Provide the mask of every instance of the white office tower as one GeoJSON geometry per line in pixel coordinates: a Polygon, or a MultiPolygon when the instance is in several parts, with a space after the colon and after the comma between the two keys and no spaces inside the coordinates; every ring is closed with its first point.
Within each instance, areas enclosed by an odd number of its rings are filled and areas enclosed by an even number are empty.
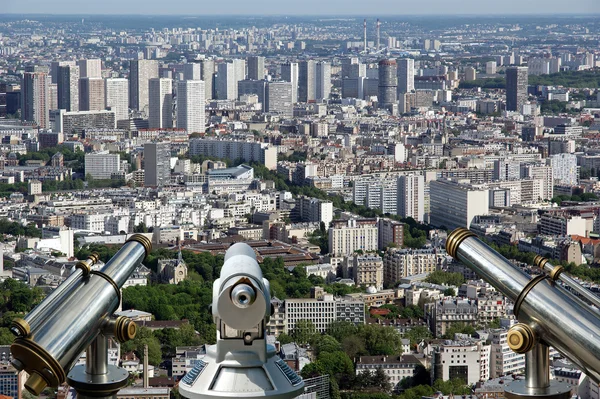
{"type": "Polygon", "coordinates": [[[424,202],[425,204],[424,191],[425,182],[423,175],[416,175],[401,176],[398,177],[397,186],[397,209],[398,215],[406,218],[410,217],[421,223],[424,219],[424,202]]]}
{"type": "Polygon", "coordinates": [[[397,62],[398,89],[398,93],[401,94],[410,92],[414,90],[414,59],[398,59],[397,62]]]}
{"type": "Polygon", "coordinates": [[[550,164],[552,167],[554,184],[568,186],[574,186],[578,184],[579,176],[579,169],[577,165],[577,155],[563,153],[562,154],[552,155],[550,158],[550,164]]]}
{"type": "Polygon", "coordinates": [[[178,82],[177,91],[177,124],[178,128],[182,128],[187,130],[188,134],[195,133],[201,133],[205,132],[205,83],[200,80],[187,80],[178,82]]]}
{"type": "Polygon", "coordinates": [[[80,78],[102,78],[102,61],[99,59],[84,59],[78,61],[77,64],[80,69],[80,78]]]}
{"type": "Polygon", "coordinates": [[[269,82],[266,91],[266,99],[265,110],[270,113],[278,114],[285,118],[293,118],[292,86],[291,82],[269,82]]]}
{"type": "Polygon", "coordinates": [[[154,60],[132,60],[130,65],[129,88],[129,106],[131,109],[148,112],[149,96],[149,79],[158,78],[158,63],[154,60]]]}
{"type": "Polygon", "coordinates": [[[109,108],[115,112],[116,121],[129,119],[129,108],[128,104],[129,100],[129,83],[127,79],[123,78],[110,78],[105,80],[105,108],[109,108]]]}
{"type": "Polygon", "coordinates": [[[173,105],[172,84],[172,80],[168,78],[154,78],[149,80],[149,128],[172,128],[172,109],[173,105]]]}
{"type": "Polygon", "coordinates": [[[430,222],[433,226],[440,227],[444,226],[448,229],[454,229],[460,227],[464,227],[469,228],[475,217],[489,214],[489,190],[481,186],[477,186],[468,184],[462,184],[456,181],[446,180],[430,181],[430,222]]]}
{"type": "Polygon", "coordinates": [[[170,147],[170,143],[146,143],[144,146],[144,182],[145,186],[162,186],[170,183],[170,177],[171,173],[170,162],[171,154],[170,147]]]}
{"type": "Polygon", "coordinates": [[[331,65],[327,62],[318,62],[316,68],[316,98],[320,100],[327,100],[329,97],[331,89],[331,65]]]}
{"type": "Polygon", "coordinates": [[[265,75],[265,68],[264,64],[265,58],[261,56],[252,56],[248,58],[248,79],[253,80],[259,80],[264,79],[265,75]]]}
{"type": "Polygon", "coordinates": [[[216,81],[217,99],[222,100],[235,100],[238,96],[238,82],[245,79],[245,61],[236,59],[231,61],[218,64],[218,69],[216,81]]]}
{"type": "Polygon", "coordinates": [[[79,83],[80,105],[80,111],[96,111],[105,109],[105,93],[104,80],[101,78],[92,78],[86,77],[80,79],[79,83]]]}
{"type": "Polygon", "coordinates": [[[292,83],[292,99],[293,103],[298,102],[298,63],[288,62],[281,65],[281,77],[284,81],[292,83]]]}
{"type": "Polygon", "coordinates": [[[182,65],[183,73],[183,79],[186,80],[202,80],[202,65],[198,63],[187,63],[182,65]]]}
{"type": "Polygon", "coordinates": [[[80,75],[78,66],[65,65],[65,66],[58,66],[58,79],[57,83],[58,99],[58,108],[68,111],[79,111],[79,79],[80,75]]]}
{"type": "Polygon", "coordinates": [[[316,61],[312,60],[307,60],[299,63],[298,92],[298,102],[314,102],[316,99],[316,87],[317,65],[316,61]]]}
{"type": "Polygon", "coordinates": [[[24,72],[21,82],[21,121],[34,122],[41,128],[45,129],[49,128],[49,111],[48,107],[49,101],[49,79],[48,74],[41,72],[24,72]]]}

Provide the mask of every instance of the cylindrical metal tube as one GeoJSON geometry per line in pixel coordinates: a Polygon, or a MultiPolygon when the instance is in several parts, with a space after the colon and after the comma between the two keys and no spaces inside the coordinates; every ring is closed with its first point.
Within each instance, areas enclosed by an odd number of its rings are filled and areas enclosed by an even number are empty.
{"type": "Polygon", "coordinates": [[[89,346],[86,352],[86,373],[93,376],[104,375],[108,373],[108,352],[107,339],[103,334],[99,334],[89,346]]]}
{"type": "Polygon", "coordinates": [[[505,295],[514,300],[521,295],[518,316],[519,321],[531,326],[544,343],[552,346],[576,364],[588,375],[597,382],[600,381],[600,359],[597,355],[600,351],[600,319],[586,306],[581,301],[574,298],[562,287],[553,283],[547,279],[537,281],[537,284],[527,286],[531,278],[503,257],[483,243],[473,234],[464,229],[460,229],[453,232],[448,238],[447,249],[449,254],[466,264],[489,283],[505,295]]]}
{"type": "Polygon", "coordinates": [[[534,348],[525,354],[526,372],[526,385],[528,388],[539,389],[550,387],[550,378],[549,351],[549,347],[543,343],[534,344],[534,348]]]}
{"type": "MultiPolygon", "coordinates": [[[[58,304],[58,300],[70,294],[83,275],[82,269],[78,268],[66,278],[66,280],[62,283],[54,290],[39,304],[22,319],[27,324],[30,331],[34,330],[38,327],[40,320],[44,320],[49,315],[54,312],[58,304]]],[[[90,267],[94,265],[98,260],[98,255],[93,252],[84,262],[90,267]]],[[[20,329],[16,328],[17,326],[11,327],[11,332],[17,336],[25,336],[20,329]]]]}
{"type": "MultiPolygon", "coordinates": [[[[594,293],[582,286],[570,276],[562,272],[561,271],[556,278],[574,291],[579,295],[589,302],[595,306],[600,310],[600,298],[594,294],[594,293]]],[[[550,274],[555,270],[557,266],[555,266],[546,259],[544,258],[536,258],[535,262],[539,266],[546,272],[550,274]]]]}

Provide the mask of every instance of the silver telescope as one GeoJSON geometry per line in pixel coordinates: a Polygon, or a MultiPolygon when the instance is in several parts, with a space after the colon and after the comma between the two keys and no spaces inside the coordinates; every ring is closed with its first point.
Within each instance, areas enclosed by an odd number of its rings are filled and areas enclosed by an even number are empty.
{"type": "Polygon", "coordinates": [[[478,239],[476,235],[467,229],[460,228],[453,231],[448,237],[445,248],[449,254],[469,267],[482,278],[514,302],[514,313],[520,323],[510,328],[508,335],[508,344],[514,352],[526,354],[526,380],[518,386],[507,387],[506,395],[509,399],[536,396],[556,398],[569,398],[569,388],[549,380],[548,346],[552,346],[563,355],[569,359],[596,382],[600,382],[600,319],[589,307],[546,274],[531,277],[498,253],[478,239]]]}
{"type": "Polygon", "coordinates": [[[151,241],[143,235],[133,235],[100,271],[91,271],[91,260],[97,260],[96,256],[78,266],[78,270],[23,319],[14,321],[12,328],[17,337],[11,347],[14,368],[25,370],[30,376],[25,384],[26,390],[37,396],[48,386],[56,387],[67,380],[78,392],[116,392],[127,379],[127,374],[120,369],[106,366],[106,338],[112,336],[122,342],[135,337],[136,325],[125,317],[116,318],[112,316],[118,307],[121,299],[121,288],[129,277],[151,250],[151,241]],[[88,349],[87,365],[71,368],[85,349],[88,349]],[[90,355],[97,357],[96,361],[90,355]]]}
{"type": "Polygon", "coordinates": [[[283,360],[276,356],[274,347],[266,344],[266,325],[272,312],[270,300],[270,286],[268,280],[264,279],[253,249],[245,243],[237,243],[227,250],[219,278],[213,284],[212,314],[217,328],[217,344],[208,347],[206,357],[198,361],[191,371],[186,374],[179,384],[181,396],[192,399],[220,399],[224,398],[247,399],[267,398],[274,399],[292,399],[304,391],[304,382],[283,360]]]}

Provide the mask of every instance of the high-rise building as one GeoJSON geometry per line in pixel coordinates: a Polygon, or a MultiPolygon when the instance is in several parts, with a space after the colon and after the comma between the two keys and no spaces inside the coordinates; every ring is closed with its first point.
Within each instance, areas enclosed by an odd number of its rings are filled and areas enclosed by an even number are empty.
{"type": "Polygon", "coordinates": [[[508,343],[508,329],[495,329],[490,332],[489,338],[491,341],[490,364],[490,378],[496,378],[512,374],[518,374],[524,371],[525,367],[525,354],[518,354],[511,350],[508,343]]]}
{"type": "Polygon", "coordinates": [[[149,79],[158,78],[158,63],[154,60],[143,60],[132,60],[130,65],[129,86],[129,106],[131,109],[148,112],[149,98],[149,79]]]}
{"type": "Polygon", "coordinates": [[[216,89],[217,99],[222,100],[236,100],[238,97],[238,82],[245,79],[245,60],[235,59],[234,60],[218,64],[218,71],[216,81],[216,89]]]}
{"type": "Polygon", "coordinates": [[[476,70],[474,67],[470,66],[469,66],[465,68],[465,81],[472,81],[476,80],[477,76],[476,70]]]}
{"type": "Polygon", "coordinates": [[[561,153],[550,157],[550,165],[552,166],[554,182],[560,185],[570,186],[574,186],[578,184],[579,176],[579,169],[577,165],[577,156],[573,154],[561,153]]]}
{"type": "Polygon", "coordinates": [[[376,219],[361,219],[357,220],[353,219],[337,222],[333,222],[329,230],[329,249],[330,253],[338,256],[349,255],[353,254],[356,250],[362,250],[363,252],[376,251],[378,247],[378,231],[376,219]]]}
{"type": "Polygon", "coordinates": [[[178,128],[182,128],[187,130],[188,134],[195,133],[201,133],[205,132],[205,82],[198,80],[187,80],[178,82],[177,91],[177,124],[178,128]]]}
{"type": "Polygon", "coordinates": [[[305,61],[301,61],[298,68],[299,72],[298,79],[298,102],[314,102],[316,99],[316,76],[317,74],[316,61],[312,60],[307,60],[305,61]]]}
{"type": "Polygon", "coordinates": [[[285,62],[285,63],[281,65],[281,76],[282,80],[292,83],[292,102],[294,103],[298,102],[298,80],[299,74],[298,63],[289,62],[285,62]]]}
{"type": "Polygon", "coordinates": [[[80,110],[83,111],[92,111],[105,109],[105,84],[103,79],[95,77],[95,78],[84,77],[79,80],[80,110]]]}
{"type": "Polygon", "coordinates": [[[366,65],[361,63],[357,57],[350,57],[342,59],[341,74],[341,79],[355,79],[359,77],[366,77],[366,65]]]}
{"type": "Polygon", "coordinates": [[[398,81],[397,72],[397,65],[395,60],[381,60],[379,63],[379,81],[378,102],[380,108],[388,108],[396,104],[397,100],[398,81]]]}
{"type": "Polygon", "coordinates": [[[201,80],[203,80],[205,85],[205,100],[214,99],[214,85],[215,65],[213,60],[208,60],[206,59],[201,61],[201,80]]]}
{"type": "Polygon", "coordinates": [[[527,67],[510,67],[506,69],[506,111],[514,111],[521,112],[522,106],[527,101],[528,70],[527,67]]]}
{"type": "Polygon", "coordinates": [[[265,111],[278,114],[285,118],[289,118],[293,117],[292,85],[290,82],[268,82],[266,93],[266,100],[265,111]]]}
{"type": "Polygon", "coordinates": [[[424,196],[424,187],[425,185],[424,176],[412,174],[414,175],[399,176],[397,186],[397,196],[398,200],[397,211],[399,216],[406,218],[410,217],[417,221],[422,222],[424,219],[424,205],[425,201],[424,196]]]}
{"type": "Polygon", "coordinates": [[[487,62],[486,63],[486,73],[487,75],[491,75],[496,74],[497,70],[497,65],[496,61],[489,61],[487,62]]]}
{"type": "Polygon", "coordinates": [[[298,196],[296,199],[296,205],[294,209],[298,213],[300,221],[307,222],[313,222],[324,223],[326,228],[328,228],[330,223],[333,219],[333,205],[331,201],[329,201],[303,196],[298,196]]]}
{"type": "Polygon", "coordinates": [[[252,56],[248,58],[248,79],[253,80],[261,80],[265,78],[265,65],[264,67],[265,58],[261,56],[252,56]]]}
{"type": "Polygon", "coordinates": [[[316,99],[322,100],[326,100],[329,98],[331,90],[331,65],[327,62],[319,62],[316,66],[316,99]]]}
{"type": "Polygon", "coordinates": [[[83,59],[76,62],[80,69],[80,78],[102,78],[102,63],[101,59],[83,59]]]}
{"type": "Polygon", "coordinates": [[[198,63],[186,63],[182,65],[183,73],[183,79],[186,80],[202,80],[202,65],[198,63]]]}
{"type": "Polygon", "coordinates": [[[79,79],[80,75],[78,66],[65,65],[65,66],[58,66],[58,79],[57,83],[58,97],[58,109],[64,109],[69,112],[79,111],[79,79]]]}
{"type": "Polygon", "coordinates": [[[168,78],[154,78],[149,80],[149,110],[148,119],[150,128],[173,128],[173,119],[172,115],[173,105],[172,80],[168,78]]]}
{"type": "Polygon", "coordinates": [[[233,160],[242,159],[247,162],[251,162],[255,161],[264,164],[269,170],[277,170],[277,148],[266,143],[258,142],[252,142],[228,140],[204,139],[191,139],[189,143],[189,151],[190,155],[206,155],[233,160]]]}
{"type": "Polygon", "coordinates": [[[129,83],[127,79],[123,78],[109,78],[105,80],[105,108],[109,108],[115,112],[116,121],[125,120],[129,118],[129,83]]]}
{"type": "Polygon", "coordinates": [[[406,93],[410,92],[414,90],[414,59],[398,59],[397,62],[398,86],[398,94],[406,93]]]}
{"type": "Polygon", "coordinates": [[[58,83],[58,67],[61,66],[75,66],[77,65],[76,61],[52,61],[51,64],[50,69],[51,83],[56,84],[58,83]]]}
{"type": "Polygon", "coordinates": [[[49,97],[49,79],[48,74],[41,72],[24,72],[21,82],[21,117],[22,121],[35,122],[40,128],[45,129],[49,128],[49,111],[48,107],[49,97]]]}
{"type": "Polygon", "coordinates": [[[170,160],[171,156],[170,143],[146,143],[144,146],[144,182],[145,186],[162,186],[170,183],[171,168],[170,167],[170,160]]]}

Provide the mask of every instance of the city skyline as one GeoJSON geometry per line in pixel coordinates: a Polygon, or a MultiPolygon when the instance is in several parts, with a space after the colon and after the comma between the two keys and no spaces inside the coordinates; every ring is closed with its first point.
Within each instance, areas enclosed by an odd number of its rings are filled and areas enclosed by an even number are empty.
{"type": "Polygon", "coordinates": [[[184,16],[217,15],[292,15],[297,16],[320,15],[445,15],[482,15],[581,14],[600,13],[600,3],[590,0],[586,0],[576,3],[566,3],[558,0],[521,2],[517,0],[510,0],[500,3],[488,4],[473,0],[469,0],[458,3],[448,3],[441,0],[431,0],[425,10],[420,4],[405,2],[393,2],[389,0],[375,0],[368,3],[358,3],[349,7],[347,3],[340,0],[331,0],[325,3],[314,0],[307,0],[301,4],[271,0],[249,3],[238,0],[232,0],[228,9],[233,13],[226,13],[219,5],[201,4],[187,0],[178,0],[171,2],[168,8],[164,8],[164,3],[156,1],[137,1],[125,3],[113,0],[95,4],[86,3],[85,5],[76,0],[64,0],[50,3],[40,0],[25,0],[17,2],[10,0],[4,10],[5,14],[29,14],[34,15],[44,13],[59,15],[178,15],[184,16]]]}

